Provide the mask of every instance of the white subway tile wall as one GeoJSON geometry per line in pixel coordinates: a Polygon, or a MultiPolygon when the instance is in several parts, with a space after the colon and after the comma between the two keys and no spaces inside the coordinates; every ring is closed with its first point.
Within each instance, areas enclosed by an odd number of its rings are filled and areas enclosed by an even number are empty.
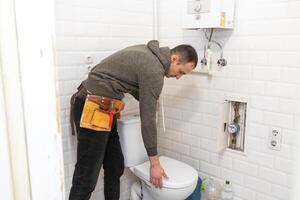
{"type": "MultiPolygon", "coordinates": [[[[168,132],[175,130],[182,133],[182,141],[185,145],[190,144],[190,152],[185,149],[178,148],[175,156],[185,162],[191,164],[199,162],[199,175],[205,176],[212,176],[220,180],[228,179],[232,181],[235,193],[235,200],[241,199],[246,200],[278,200],[291,199],[292,181],[292,175],[295,171],[295,154],[297,145],[297,117],[299,113],[299,93],[300,53],[299,49],[300,17],[300,1],[276,0],[278,1],[264,0],[260,1],[247,0],[243,1],[236,1],[236,25],[234,31],[216,31],[214,37],[224,45],[224,56],[228,61],[228,66],[210,78],[199,74],[193,74],[187,79],[192,80],[187,84],[183,81],[167,81],[164,90],[164,102],[165,110],[176,108],[176,119],[174,119],[175,113],[165,114],[166,118],[177,125],[166,128],[168,132]],[[248,136],[245,143],[247,150],[246,155],[242,155],[226,152],[220,155],[216,152],[215,128],[220,123],[217,119],[220,114],[217,108],[222,102],[226,96],[246,96],[250,99],[248,107],[248,136]],[[269,150],[267,146],[267,138],[272,127],[279,127],[282,131],[282,145],[280,151],[269,150]],[[179,99],[187,104],[180,104],[173,99],[179,99]],[[200,140],[200,147],[196,142],[200,140]],[[193,161],[187,160],[189,156],[193,161]]],[[[204,34],[199,30],[181,30],[182,21],[177,19],[180,14],[183,1],[177,0],[165,0],[160,2],[159,7],[160,24],[159,31],[160,40],[163,45],[174,45],[184,42],[195,46],[199,52],[200,59],[203,54],[204,34]]],[[[163,143],[171,140],[162,133],[159,135],[160,147],[163,153],[170,149],[163,143]]]]}
{"type": "MultiPolygon", "coordinates": [[[[60,96],[61,121],[63,132],[63,146],[64,154],[65,176],[66,197],[68,197],[71,184],[74,167],[76,160],[76,138],[70,134],[69,119],[69,101],[71,96],[84,78],[87,72],[89,64],[85,63],[87,56],[93,57],[93,65],[97,64],[105,57],[116,51],[129,45],[140,43],[145,43],[152,39],[153,29],[153,8],[152,1],[142,0],[128,0],[124,1],[120,0],[103,1],[95,0],[56,0],[56,44],[57,50],[58,80],[60,96]]],[[[127,169],[121,180],[121,199],[129,199],[130,186],[136,179],[127,169]]],[[[101,170],[98,183],[91,199],[99,200],[104,199],[103,190],[103,170],[101,170]]],[[[126,95],[126,112],[136,109],[137,105],[133,98],[126,95]]]]}
{"type": "MultiPolygon", "coordinates": [[[[295,165],[298,131],[300,88],[300,0],[245,0],[236,2],[236,24],[234,30],[215,31],[214,38],[224,44],[224,55],[229,65],[211,77],[198,74],[187,75],[180,80],[166,79],[163,93],[165,110],[166,132],[163,132],[161,114],[159,118],[159,134],[158,138],[159,152],[187,163],[197,169],[201,177],[213,176],[219,180],[228,179],[232,181],[236,200],[283,200],[290,199],[295,165]],[[241,95],[249,97],[246,147],[248,151],[245,156],[228,152],[218,155],[216,138],[219,125],[220,106],[227,95],[237,96],[241,95]],[[269,132],[272,127],[281,127],[282,137],[281,151],[272,151],[266,146],[269,132]]],[[[87,56],[93,56],[94,65],[113,52],[129,45],[146,42],[152,38],[153,30],[152,26],[153,12],[152,0],[56,0],[56,36],[58,72],[58,82],[60,91],[61,113],[61,120],[63,131],[63,143],[65,167],[66,191],[68,197],[76,156],[76,138],[70,135],[69,122],[69,98],[86,74],[88,65],[84,63],[87,56]]],[[[161,44],[172,47],[182,43],[188,43],[196,47],[200,59],[203,54],[204,34],[199,30],[182,30],[182,0],[159,0],[158,4],[159,28],[159,37],[161,44]]],[[[121,199],[129,199],[130,184],[137,179],[126,169],[121,185],[121,199]]],[[[92,199],[103,200],[103,169],[92,199]]],[[[126,96],[126,112],[137,109],[137,103],[130,96],[126,96]]]]}
{"type": "MultiPolygon", "coordinates": [[[[162,153],[178,158],[182,161],[197,167],[200,177],[214,176],[217,180],[232,180],[236,200],[283,200],[290,199],[293,188],[293,182],[292,178],[295,173],[295,165],[298,131],[297,122],[300,106],[299,101],[300,45],[300,1],[294,0],[263,0],[259,1],[245,0],[236,2],[235,30],[215,30],[214,39],[224,44],[224,56],[228,61],[228,65],[211,77],[199,74],[193,74],[178,81],[174,80],[167,80],[164,89],[164,103],[167,119],[171,126],[167,127],[167,133],[172,133],[173,130],[182,134],[181,142],[186,148],[164,145],[172,140],[168,134],[160,133],[159,138],[160,149],[162,153]],[[245,156],[228,152],[221,154],[216,153],[217,143],[216,138],[219,124],[218,117],[220,113],[218,108],[226,96],[245,96],[249,98],[249,104],[247,110],[248,125],[246,144],[247,151],[245,156]],[[280,152],[268,149],[267,140],[270,130],[275,127],[280,128],[282,133],[282,144],[280,152]],[[176,150],[176,154],[169,153],[176,150]]],[[[182,13],[181,7],[185,1],[177,0],[162,0],[159,4],[159,37],[162,45],[173,46],[182,43],[187,43],[197,47],[200,59],[202,58],[205,39],[203,32],[199,30],[185,30],[181,28],[182,22],[179,17],[182,13]]]]}

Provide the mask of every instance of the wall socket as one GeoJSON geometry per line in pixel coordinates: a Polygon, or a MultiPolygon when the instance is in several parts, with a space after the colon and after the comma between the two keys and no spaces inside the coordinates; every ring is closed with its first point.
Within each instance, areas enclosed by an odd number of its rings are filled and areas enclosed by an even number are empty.
{"type": "Polygon", "coordinates": [[[85,64],[93,64],[94,63],[93,58],[92,56],[88,55],[85,57],[85,64]]]}
{"type": "Polygon", "coordinates": [[[281,140],[282,136],[281,133],[281,129],[279,128],[271,128],[269,132],[268,141],[268,146],[270,149],[279,151],[281,148],[281,140]]]}

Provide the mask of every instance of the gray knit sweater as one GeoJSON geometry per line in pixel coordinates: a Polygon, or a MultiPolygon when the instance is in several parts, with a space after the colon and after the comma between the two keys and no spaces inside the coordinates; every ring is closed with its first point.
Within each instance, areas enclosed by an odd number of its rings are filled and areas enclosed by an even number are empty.
{"type": "Polygon", "coordinates": [[[167,47],[159,47],[158,41],[152,40],[146,45],[137,45],[128,47],[117,52],[106,58],[93,68],[89,74],[87,79],[82,84],[91,92],[96,95],[104,96],[117,99],[121,99],[124,97],[124,93],[129,93],[135,97],[139,102],[141,122],[141,127],[144,143],[148,156],[153,156],[157,154],[157,139],[156,116],[156,104],[163,87],[164,77],[170,66],[170,49],[167,47]]]}

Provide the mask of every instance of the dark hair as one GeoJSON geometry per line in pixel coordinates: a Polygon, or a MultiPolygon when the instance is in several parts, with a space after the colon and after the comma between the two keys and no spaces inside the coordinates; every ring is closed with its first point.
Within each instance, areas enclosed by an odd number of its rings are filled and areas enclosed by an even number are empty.
{"type": "Polygon", "coordinates": [[[198,60],[198,56],[196,50],[190,45],[184,44],[176,46],[172,49],[171,50],[171,54],[175,54],[179,55],[180,61],[184,63],[184,64],[187,63],[192,62],[194,63],[194,67],[198,66],[197,65],[198,60]]]}

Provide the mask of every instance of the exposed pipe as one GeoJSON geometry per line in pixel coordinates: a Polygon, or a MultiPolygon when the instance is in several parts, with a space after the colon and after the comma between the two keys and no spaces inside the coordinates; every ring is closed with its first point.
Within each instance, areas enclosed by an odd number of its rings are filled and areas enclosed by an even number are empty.
{"type": "MultiPolygon", "coordinates": [[[[153,38],[154,40],[158,40],[158,34],[159,30],[158,23],[158,4],[157,0],[153,0],[153,38]]],[[[163,95],[163,91],[162,91],[160,96],[158,104],[161,104],[162,120],[163,131],[165,132],[165,123],[164,110],[163,95]]],[[[158,123],[158,116],[159,110],[160,109],[158,109],[156,118],[158,123]]],[[[159,108],[159,106],[157,107],[159,108]]]]}
{"type": "Polygon", "coordinates": [[[133,183],[131,187],[131,189],[130,200],[141,200],[142,198],[142,192],[141,185],[140,181],[136,181],[138,182],[133,183]]]}
{"type": "Polygon", "coordinates": [[[153,38],[154,40],[158,40],[158,13],[157,0],[153,0],[153,38]]]}

